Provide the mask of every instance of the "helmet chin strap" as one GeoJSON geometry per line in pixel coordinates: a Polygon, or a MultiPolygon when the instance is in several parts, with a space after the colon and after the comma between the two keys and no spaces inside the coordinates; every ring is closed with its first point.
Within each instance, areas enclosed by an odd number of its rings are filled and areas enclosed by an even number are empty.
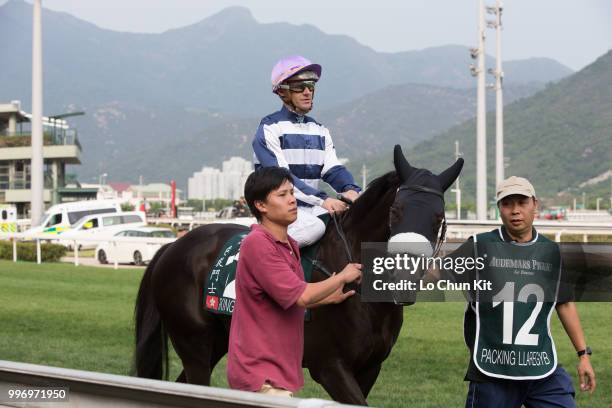
{"type": "Polygon", "coordinates": [[[300,116],[303,116],[310,112],[314,106],[314,97],[313,100],[313,104],[312,102],[311,107],[308,111],[301,113],[295,106],[291,101],[291,98],[284,96],[279,93],[277,93],[277,94],[282,101],[285,106],[292,112],[300,116]]]}
{"type": "Polygon", "coordinates": [[[292,112],[300,116],[303,116],[310,112],[312,109],[312,105],[311,107],[308,111],[304,112],[299,111],[291,102],[287,103],[288,102],[284,102],[284,105],[292,112]]]}

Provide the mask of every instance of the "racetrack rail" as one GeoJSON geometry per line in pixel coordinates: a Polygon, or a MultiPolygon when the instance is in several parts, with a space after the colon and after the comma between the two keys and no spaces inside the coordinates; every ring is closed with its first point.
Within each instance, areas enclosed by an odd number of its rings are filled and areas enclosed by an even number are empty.
{"type": "Polygon", "coordinates": [[[317,399],[304,399],[267,396],[249,392],[161,381],[68,369],[5,361],[0,360],[0,407],[42,407],[46,408],[67,407],[105,407],[124,408],[192,407],[203,408],[266,407],[283,408],[298,407],[303,408],[350,407],[335,402],[317,399]],[[8,389],[23,388],[28,387],[69,387],[69,400],[65,402],[15,402],[8,399],[8,389]]]}

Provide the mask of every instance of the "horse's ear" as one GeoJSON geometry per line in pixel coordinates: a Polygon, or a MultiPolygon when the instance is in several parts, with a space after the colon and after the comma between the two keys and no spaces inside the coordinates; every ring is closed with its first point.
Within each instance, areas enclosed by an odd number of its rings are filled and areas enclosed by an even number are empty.
{"type": "Polygon", "coordinates": [[[395,145],[394,150],[394,163],[396,171],[402,181],[406,181],[409,177],[412,170],[412,168],[404,156],[400,145],[395,145]]]}
{"type": "Polygon", "coordinates": [[[443,192],[449,188],[459,175],[462,169],[464,162],[463,158],[458,158],[456,162],[448,168],[438,175],[443,192]]]}

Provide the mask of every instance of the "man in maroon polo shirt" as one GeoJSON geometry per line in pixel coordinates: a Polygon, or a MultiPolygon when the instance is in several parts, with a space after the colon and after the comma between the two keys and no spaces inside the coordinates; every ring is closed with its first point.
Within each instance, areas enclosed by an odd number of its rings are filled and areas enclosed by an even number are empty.
{"type": "Polygon", "coordinates": [[[228,380],[231,388],[274,395],[291,396],[303,386],[302,364],[304,335],[304,310],[318,305],[341,302],[353,295],[354,291],[342,292],[344,285],[361,279],[360,264],[349,264],[342,271],[323,281],[315,283],[306,283],[301,265],[298,244],[287,233],[287,227],[297,218],[297,203],[293,193],[292,176],[286,168],[268,167],[257,170],[248,177],[245,187],[245,196],[248,206],[259,222],[252,226],[251,232],[242,242],[236,277],[236,300],[230,332],[227,370],[228,380]]]}

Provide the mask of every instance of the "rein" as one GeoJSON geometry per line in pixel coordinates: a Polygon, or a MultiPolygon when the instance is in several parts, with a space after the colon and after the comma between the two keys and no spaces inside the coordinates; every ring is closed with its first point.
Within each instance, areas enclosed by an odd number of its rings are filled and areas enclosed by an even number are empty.
{"type": "Polygon", "coordinates": [[[344,249],[349,263],[353,263],[353,260],[346,237],[343,230],[338,221],[335,213],[332,213],[331,216],[333,220],[335,225],[336,231],[340,238],[343,243],[344,249]]]}
{"type": "MultiPolygon", "coordinates": [[[[344,249],[349,263],[352,263],[353,261],[352,255],[350,251],[347,239],[343,230],[339,222],[335,213],[330,214],[334,222],[336,231],[340,238],[343,244],[344,249]]],[[[331,277],[332,273],[324,266],[322,262],[317,259],[312,259],[308,258],[310,262],[326,276],[331,277]]]]}
{"type": "MultiPolygon", "coordinates": [[[[336,231],[342,242],[348,263],[353,263],[353,258],[348,243],[348,241],[340,223],[335,213],[331,213],[331,217],[334,223],[336,231]]],[[[435,189],[419,185],[412,185],[408,186],[402,186],[397,189],[397,192],[404,190],[434,194],[440,197],[444,203],[445,202],[443,193],[435,189]]],[[[446,218],[444,216],[440,230],[440,232],[436,238],[436,242],[434,246],[433,257],[437,256],[445,240],[447,228],[446,218]]],[[[313,265],[327,276],[331,278],[332,274],[318,259],[311,260],[313,265]]],[[[337,198],[351,206],[352,202],[340,194],[339,194],[337,198]]]]}

